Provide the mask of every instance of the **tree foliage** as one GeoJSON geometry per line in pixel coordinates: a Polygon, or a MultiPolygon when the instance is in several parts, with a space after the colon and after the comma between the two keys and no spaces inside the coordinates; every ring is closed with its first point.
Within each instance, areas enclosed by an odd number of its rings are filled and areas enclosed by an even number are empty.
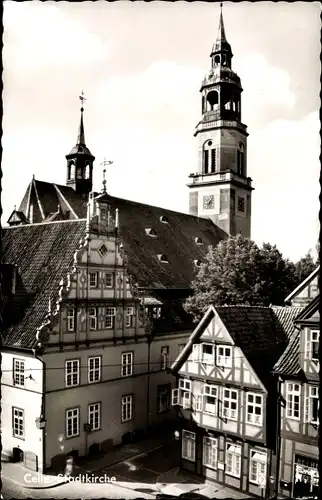
{"type": "Polygon", "coordinates": [[[295,272],[296,280],[298,284],[302,282],[305,279],[315,270],[318,264],[316,261],[315,263],[310,251],[308,252],[305,256],[300,259],[295,265],[295,272]]]}
{"type": "Polygon", "coordinates": [[[210,304],[218,305],[229,304],[264,305],[282,305],[286,296],[298,285],[295,273],[295,265],[283,257],[276,247],[268,243],[264,243],[261,247],[248,238],[239,235],[222,241],[215,247],[210,247],[205,261],[201,266],[196,278],[192,284],[193,295],[188,298],[185,304],[186,311],[193,314],[196,320],[200,319],[201,315],[205,312],[210,304]]]}

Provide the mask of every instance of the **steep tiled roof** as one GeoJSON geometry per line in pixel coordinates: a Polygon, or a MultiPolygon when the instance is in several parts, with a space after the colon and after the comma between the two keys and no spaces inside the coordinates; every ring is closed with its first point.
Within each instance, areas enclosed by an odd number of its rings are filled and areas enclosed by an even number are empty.
{"type": "Polygon", "coordinates": [[[285,333],[288,340],[288,342],[291,338],[295,328],[294,321],[299,314],[303,311],[304,307],[296,306],[271,306],[277,319],[281,325],[285,333]]]}
{"type": "Polygon", "coordinates": [[[300,332],[297,328],[293,333],[289,343],[285,350],[277,362],[274,366],[273,371],[278,374],[293,376],[297,375],[301,372],[301,368],[299,358],[300,332]]]}
{"type": "Polygon", "coordinates": [[[2,334],[2,344],[15,347],[33,348],[36,344],[36,330],[43,322],[48,311],[49,297],[53,305],[58,298],[59,283],[72,268],[74,251],[79,247],[79,240],[84,236],[86,220],[16,226],[2,230],[2,262],[17,265],[17,280],[16,291],[3,314],[5,324],[2,334]]]}
{"type": "Polygon", "coordinates": [[[271,374],[274,364],[282,353],[285,348],[285,344],[286,335],[280,323],[277,319],[272,308],[268,307],[252,306],[232,306],[210,306],[208,310],[192,334],[187,344],[171,368],[175,372],[178,370],[188,357],[191,351],[193,343],[198,341],[208,323],[214,316],[217,312],[236,345],[240,348],[257,375],[265,386],[269,387],[272,376],[271,374]]]}
{"type": "Polygon", "coordinates": [[[165,288],[188,289],[196,274],[195,259],[204,260],[209,245],[215,246],[223,239],[227,238],[227,234],[208,219],[202,218],[127,200],[113,197],[109,197],[112,210],[119,209],[119,218],[120,232],[129,261],[130,272],[140,287],[155,289],[165,288]],[[146,232],[145,228],[152,228],[156,233],[156,237],[149,236],[146,232]],[[157,257],[162,254],[166,256],[168,263],[164,263],[157,257]],[[203,245],[196,245],[195,237],[201,237],[203,245]],[[167,223],[161,222],[161,216],[166,216],[167,223]]]}

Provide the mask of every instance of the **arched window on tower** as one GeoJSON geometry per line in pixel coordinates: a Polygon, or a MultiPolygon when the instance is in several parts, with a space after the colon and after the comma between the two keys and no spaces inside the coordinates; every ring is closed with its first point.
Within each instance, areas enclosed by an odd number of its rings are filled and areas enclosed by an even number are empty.
{"type": "Polygon", "coordinates": [[[70,180],[76,179],[75,178],[75,166],[74,162],[71,162],[69,165],[70,171],[69,169],[70,176],[70,180]]]}
{"type": "Polygon", "coordinates": [[[205,111],[205,98],[206,97],[202,96],[202,115],[205,111]]]}
{"type": "Polygon", "coordinates": [[[216,54],[218,55],[215,55],[213,61],[214,61],[214,65],[216,66],[220,65],[220,55],[216,54]]]}
{"type": "Polygon", "coordinates": [[[85,179],[90,179],[90,165],[88,162],[85,167],[85,179]]]}
{"type": "Polygon", "coordinates": [[[219,103],[219,95],[217,91],[215,90],[211,90],[207,95],[207,102],[208,102],[210,107],[210,111],[214,111],[218,109],[219,103]]]}
{"type": "Polygon", "coordinates": [[[245,177],[245,153],[244,146],[242,142],[240,142],[239,145],[239,147],[237,151],[237,172],[239,176],[245,177]]]}
{"type": "Polygon", "coordinates": [[[82,179],[83,175],[82,174],[82,168],[78,167],[77,170],[77,179],[82,179]]]}
{"type": "Polygon", "coordinates": [[[226,54],[222,54],[222,65],[225,66],[227,65],[227,59],[226,54]]]}
{"type": "Polygon", "coordinates": [[[67,180],[70,180],[71,178],[71,166],[72,165],[68,164],[67,169],[67,180]]]}
{"type": "Polygon", "coordinates": [[[216,147],[215,149],[213,143],[210,139],[204,143],[203,150],[203,172],[204,174],[215,173],[216,171],[216,147]]]}

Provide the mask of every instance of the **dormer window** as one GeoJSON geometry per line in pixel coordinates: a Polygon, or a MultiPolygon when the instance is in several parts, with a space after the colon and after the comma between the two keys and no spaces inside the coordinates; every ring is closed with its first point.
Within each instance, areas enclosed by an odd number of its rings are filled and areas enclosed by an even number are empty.
{"type": "Polygon", "coordinates": [[[145,231],[147,235],[153,237],[157,237],[157,235],[156,231],[152,228],[146,228],[145,231]]]}
{"type": "Polygon", "coordinates": [[[160,222],[165,223],[167,223],[168,225],[169,221],[168,217],[163,215],[163,216],[160,217],[160,222]]]}
{"type": "Polygon", "coordinates": [[[203,243],[202,239],[200,237],[196,237],[195,239],[195,243],[198,245],[202,245],[203,243]]]}
{"type": "Polygon", "coordinates": [[[196,267],[200,267],[202,263],[202,261],[198,259],[194,260],[194,263],[196,267]]]}
{"type": "Polygon", "coordinates": [[[158,258],[160,262],[165,263],[169,263],[167,256],[164,254],[158,254],[158,258]]]}

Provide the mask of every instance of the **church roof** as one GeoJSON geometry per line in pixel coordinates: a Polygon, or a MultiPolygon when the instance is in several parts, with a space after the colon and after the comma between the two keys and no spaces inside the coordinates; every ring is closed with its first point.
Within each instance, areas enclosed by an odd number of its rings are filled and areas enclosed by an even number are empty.
{"type": "Polygon", "coordinates": [[[36,330],[41,326],[48,312],[49,298],[53,305],[58,298],[59,286],[60,282],[72,268],[74,251],[78,248],[80,239],[84,236],[86,220],[77,221],[63,221],[51,223],[25,225],[2,229],[2,263],[14,264],[17,270],[16,283],[16,289],[8,304],[8,309],[3,311],[4,329],[2,333],[2,345],[32,349],[36,344],[36,330]]]}

